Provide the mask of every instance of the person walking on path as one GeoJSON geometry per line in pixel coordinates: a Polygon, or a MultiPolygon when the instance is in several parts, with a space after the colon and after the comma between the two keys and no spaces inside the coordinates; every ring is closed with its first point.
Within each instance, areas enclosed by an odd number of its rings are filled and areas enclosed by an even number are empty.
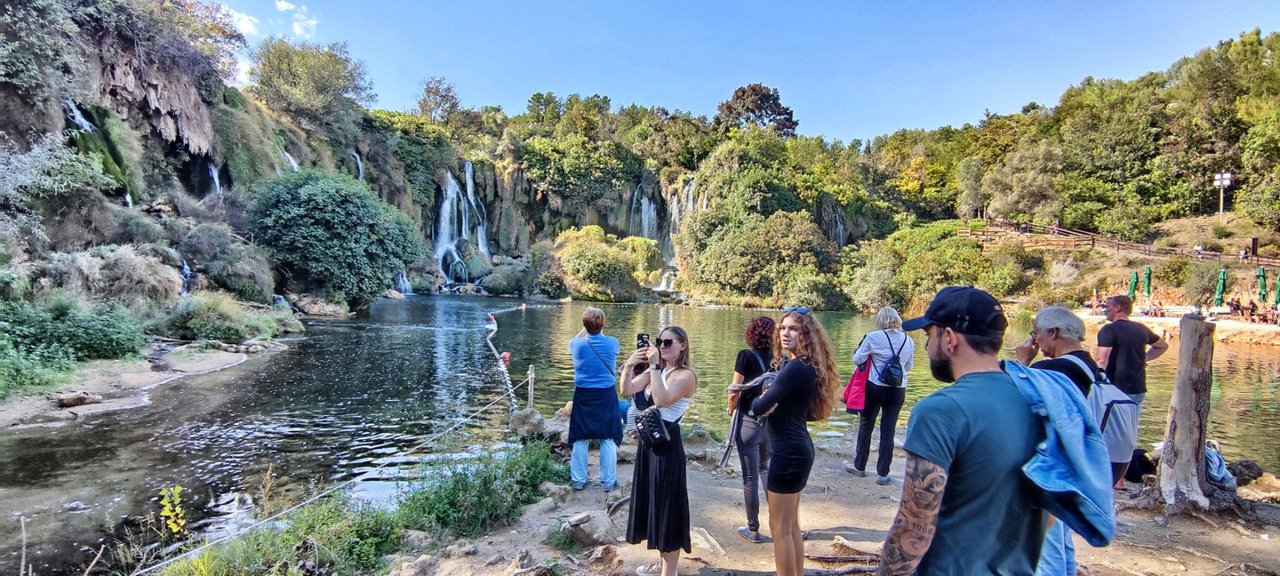
{"type": "Polygon", "coordinates": [[[1104,369],[1108,379],[1140,406],[1146,398],[1146,364],[1162,356],[1168,350],[1168,342],[1144,325],[1129,320],[1133,305],[1132,299],[1122,295],[1109,297],[1105,304],[1105,314],[1109,323],[1099,330],[1095,352],[1097,364],[1104,369]]]}
{"type": "Polygon", "coordinates": [[[747,524],[738,529],[738,534],[752,543],[762,543],[767,540],[759,533],[760,477],[767,472],[769,461],[769,444],[765,420],[750,414],[752,404],[762,391],[760,386],[745,386],[767,371],[773,356],[772,345],[775,322],[770,317],[762,316],[752,320],[746,330],[745,336],[748,348],[739,351],[736,359],[732,383],[729,388],[728,408],[731,419],[736,425],[731,426],[739,458],[744,492],[744,502],[747,524]]]}
{"type": "Polygon", "coordinates": [[[877,484],[886,485],[892,483],[889,473],[893,456],[894,440],[898,416],[905,401],[907,374],[912,369],[915,350],[915,342],[901,330],[902,318],[893,307],[885,307],[878,311],[876,318],[878,330],[867,335],[853,354],[853,365],[858,366],[869,359],[871,364],[865,398],[865,404],[860,417],[854,463],[845,465],[845,471],[860,477],[866,476],[865,467],[869,458],[870,440],[879,413],[881,422],[876,470],[878,476],[877,484]],[[886,383],[886,373],[895,374],[888,366],[892,360],[898,362],[901,370],[900,383],[886,383]]]}
{"type": "Polygon", "coordinates": [[[1011,376],[1002,370],[997,356],[1008,324],[1000,304],[986,292],[970,287],[946,287],[937,294],[923,316],[903,323],[904,331],[924,329],[931,373],[939,381],[952,384],[922,399],[911,412],[905,444],[907,460],[899,509],[883,545],[879,574],[969,574],[978,571],[1003,574],[1031,574],[1036,566],[1048,519],[1036,489],[1023,477],[1022,467],[1035,453],[1037,444],[1045,438],[1044,428],[1011,376]]]}
{"type": "Polygon", "coordinates": [[[583,329],[569,341],[568,350],[573,359],[575,386],[568,439],[572,446],[570,466],[571,483],[575,490],[584,490],[588,480],[588,453],[590,440],[600,440],[599,458],[600,482],[606,492],[616,488],[617,446],[622,437],[621,419],[617,416],[618,398],[614,385],[615,377],[614,369],[619,351],[619,344],[616,338],[601,334],[605,324],[605,314],[600,308],[587,307],[582,316],[583,329]]]}
{"type": "Polygon", "coordinates": [[[681,327],[671,326],[661,331],[653,346],[638,349],[625,360],[619,385],[624,396],[643,391],[646,399],[658,408],[671,440],[660,445],[642,445],[637,454],[633,471],[632,492],[626,530],[626,541],[634,545],[646,540],[647,548],[660,551],[660,561],[638,567],[637,574],[641,576],[675,576],[681,550],[691,552],[690,517],[686,470],[686,456],[678,422],[688,410],[698,386],[697,376],[689,367],[689,342],[687,333],[681,327]],[[646,362],[650,368],[633,377],[633,367],[646,362]]]}
{"type": "Polygon", "coordinates": [[[815,459],[814,447],[805,422],[826,419],[830,414],[836,398],[837,378],[833,346],[825,330],[807,307],[786,308],[776,331],[773,346],[775,364],[780,364],[784,356],[789,360],[782,366],[772,386],[753,402],[751,414],[757,417],[766,417],[771,447],[771,458],[766,485],[776,573],[782,576],[802,576],[804,566],[804,548],[799,516],[800,493],[806,485],[815,459]]]}

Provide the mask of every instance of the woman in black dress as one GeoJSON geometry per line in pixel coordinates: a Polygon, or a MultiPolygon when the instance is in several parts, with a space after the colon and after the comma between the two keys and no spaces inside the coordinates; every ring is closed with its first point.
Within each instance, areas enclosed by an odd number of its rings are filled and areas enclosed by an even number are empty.
{"type": "Polygon", "coordinates": [[[768,469],[769,455],[768,435],[765,429],[765,420],[749,414],[752,403],[761,393],[760,386],[746,386],[768,370],[773,356],[772,345],[775,322],[770,317],[756,317],[748,326],[745,335],[748,347],[737,354],[732,382],[729,388],[728,408],[731,421],[735,423],[731,428],[739,457],[744,491],[744,500],[747,524],[738,529],[738,533],[752,543],[763,543],[766,539],[759,534],[759,480],[768,469]]]}
{"type": "Polygon", "coordinates": [[[652,346],[639,349],[630,355],[624,364],[619,384],[621,394],[629,395],[644,391],[644,397],[658,407],[670,437],[669,443],[654,447],[641,446],[633,470],[632,494],[625,539],[633,545],[647,540],[647,547],[660,551],[660,561],[641,566],[636,574],[672,576],[676,574],[680,551],[691,552],[690,519],[686,472],[686,458],[678,422],[687,411],[698,385],[697,376],[688,366],[689,356],[688,336],[682,328],[672,326],[663,330],[652,346]],[[632,378],[632,368],[641,363],[648,363],[650,368],[632,378]]]}
{"type": "Polygon", "coordinates": [[[830,415],[838,385],[832,343],[824,328],[807,308],[787,308],[778,326],[773,343],[775,362],[781,362],[784,352],[788,359],[770,388],[753,402],[752,411],[754,415],[766,415],[771,448],[771,458],[766,487],[777,574],[784,576],[802,576],[804,567],[803,538],[798,515],[801,492],[806,485],[815,457],[813,444],[805,422],[824,419],[830,415]]]}

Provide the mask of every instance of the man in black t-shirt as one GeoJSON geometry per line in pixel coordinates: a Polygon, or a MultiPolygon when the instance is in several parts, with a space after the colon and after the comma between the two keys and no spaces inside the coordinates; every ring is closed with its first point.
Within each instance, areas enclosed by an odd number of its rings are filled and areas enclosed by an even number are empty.
{"type": "Polygon", "coordinates": [[[1167,342],[1144,325],[1128,320],[1132,310],[1132,300],[1122,294],[1106,299],[1105,312],[1109,323],[1099,331],[1096,355],[1098,365],[1104,369],[1110,381],[1141,406],[1146,394],[1145,369],[1147,363],[1163,355],[1168,348],[1167,342]]]}

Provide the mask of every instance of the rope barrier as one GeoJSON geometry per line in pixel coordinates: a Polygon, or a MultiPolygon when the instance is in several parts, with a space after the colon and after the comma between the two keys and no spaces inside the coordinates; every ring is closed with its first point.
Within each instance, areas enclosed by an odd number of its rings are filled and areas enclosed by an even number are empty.
{"type": "MultiPolygon", "coordinates": [[[[387,459],[380,465],[356,477],[333,486],[257,522],[228,534],[207,542],[197,547],[152,566],[140,569],[131,574],[138,576],[156,571],[202,552],[207,549],[241,536],[255,529],[273,522],[297,510],[349,487],[382,470],[397,459],[387,459]]],[[[515,390],[521,386],[530,385],[533,380],[533,370],[531,365],[528,377],[518,384],[513,385],[506,365],[492,341],[498,329],[495,315],[509,312],[541,307],[555,307],[551,305],[538,305],[532,306],[522,305],[488,313],[492,322],[486,325],[487,332],[486,343],[497,360],[498,370],[504,381],[506,388],[506,393],[503,397],[492,401],[400,454],[409,454],[432,443],[459,428],[464,424],[473,420],[504,399],[508,400],[510,412],[516,408],[515,390]]]]}

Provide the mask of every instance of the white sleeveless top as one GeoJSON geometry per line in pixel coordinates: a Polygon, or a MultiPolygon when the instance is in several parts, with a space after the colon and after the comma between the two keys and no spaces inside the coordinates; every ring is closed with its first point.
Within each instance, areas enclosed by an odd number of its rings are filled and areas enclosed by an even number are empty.
{"type": "MultiPolygon", "coordinates": [[[[691,402],[691,397],[685,396],[668,406],[663,406],[658,408],[660,415],[664,421],[674,422],[681,418],[689,409],[691,402]]],[[[662,370],[661,376],[665,382],[669,374],[678,368],[674,367],[667,367],[662,370]]],[[[646,389],[646,394],[652,399],[651,391],[646,389]]]]}

